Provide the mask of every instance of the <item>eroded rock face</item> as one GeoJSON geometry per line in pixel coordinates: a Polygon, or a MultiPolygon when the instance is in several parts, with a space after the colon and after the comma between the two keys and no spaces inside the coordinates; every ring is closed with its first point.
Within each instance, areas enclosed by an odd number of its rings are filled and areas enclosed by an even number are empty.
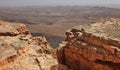
{"type": "Polygon", "coordinates": [[[87,24],[74,27],[67,32],[66,31],[66,35],[67,37],[66,42],[62,43],[57,51],[57,55],[59,64],[64,64],[71,68],[73,68],[75,70],[119,70],[120,68],[120,21],[118,18],[117,20],[113,19],[115,20],[110,20],[98,22],[91,24],[87,24]]]}
{"type": "Polygon", "coordinates": [[[49,44],[45,38],[46,37],[32,37],[32,36],[28,30],[27,30],[25,25],[20,23],[12,23],[1,21],[0,22],[0,70],[50,70],[51,66],[56,65],[57,65],[57,61],[56,60],[53,56],[52,54],[54,53],[53,49],[51,48],[49,44]]]}

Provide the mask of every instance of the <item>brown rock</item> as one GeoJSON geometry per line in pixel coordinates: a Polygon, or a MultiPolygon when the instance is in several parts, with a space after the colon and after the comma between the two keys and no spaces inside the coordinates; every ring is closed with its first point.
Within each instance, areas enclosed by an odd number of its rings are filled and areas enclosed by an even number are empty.
{"type": "Polygon", "coordinates": [[[0,70],[50,70],[51,66],[56,65],[57,65],[57,61],[53,56],[54,51],[49,44],[45,38],[46,37],[32,37],[32,36],[26,28],[27,27],[23,24],[19,23],[12,23],[1,21],[0,22],[0,70]]]}
{"type": "Polygon", "coordinates": [[[16,23],[18,24],[14,23],[4,22],[2,23],[1,21],[0,30],[0,36],[15,36],[21,34],[25,34],[25,35],[29,34],[29,31],[27,30],[25,25],[20,23],[16,23]]]}
{"type": "Polygon", "coordinates": [[[74,27],[66,33],[67,38],[66,41],[67,42],[65,45],[65,42],[61,48],[57,50],[57,55],[58,61],[60,64],[64,64],[68,66],[69,68],[73,68],[75,70],[119,70],[120,68],[120,20],[116,19],[118,20],[110,20],[100,22],[96,22],[92,24],[87,24],[74,27]]]}

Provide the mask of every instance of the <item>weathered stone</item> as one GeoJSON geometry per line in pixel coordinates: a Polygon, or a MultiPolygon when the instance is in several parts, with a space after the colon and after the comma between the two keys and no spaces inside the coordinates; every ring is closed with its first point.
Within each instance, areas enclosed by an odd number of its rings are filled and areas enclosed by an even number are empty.
{"type": "Polygon", "coordinates": [[[25,35],[29,34],[29,31],[27,30],[25,25],[20,23],[15,24],[17,23],[11,23],[2,21],[0,27],[0,36],[15,36],[21,34],[25,34],[25,35]]]}
{"type": "Polygon", "coordinates": [[[46,37],[32,37],[32,36],[26,28],[27,27],[23,24],[19,23],[12,23],[1,21],[0,22],[0,70],[50,70],[51,66],[57,65],[57,61],[53,56],[54,51],[53,50],[45,38],[46,37]]]}
{"type": "Polygon", "coordinates": [[[11,56],[17,55],[17,54],[14,48],[8,44],[6,44],[8,43],[3,40],[0,40],[0,62],[1,62],[5,59],[6,59],[11,56]]]}
{"type": "Polygon", "coordinates": [[[57,50],[57,53],[58,61],[60,64],[64,64],[71,68],[73,68],[75,70],[119,70],[120,68],[120,20],[106,20],[108,21],[96,22],[92,24],[86,24],[74,27],[66,33],[67,38],[66,40],[67,44],[63,44],[65,45],[61,48],[57,50]]]}

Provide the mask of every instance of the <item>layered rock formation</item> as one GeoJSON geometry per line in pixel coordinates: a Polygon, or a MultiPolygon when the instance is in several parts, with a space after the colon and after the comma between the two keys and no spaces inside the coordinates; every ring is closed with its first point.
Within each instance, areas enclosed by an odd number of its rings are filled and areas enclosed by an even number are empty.
{"type": "Polygon", "coordinates": [[[69,68],[73,68],[75,70],[119,70],[120,68],[120,20],[118,19],[113,19],[109,20],[103,21],[93,23],[91,24],[87,24],[74,27],[68,31],[66,33],[66,37],[67,35],[66,41],[62,43],[57,51],[57,55],[59,64],[64,64],[68,66],[69,68]]]}
{"type": "Polygon", "coordinates": [[[1,21],[0,22],[0,70],[50,70],[51,66],[56,65],[57,65],[57,61],[56,60],[53,56],[54,51],[53,50],[50,46],[48,42],[46,41],[45,37],[32,37],[32,36],[28,30],[27,31],[26,26],[20,23],[12,23],[1,21]]]}

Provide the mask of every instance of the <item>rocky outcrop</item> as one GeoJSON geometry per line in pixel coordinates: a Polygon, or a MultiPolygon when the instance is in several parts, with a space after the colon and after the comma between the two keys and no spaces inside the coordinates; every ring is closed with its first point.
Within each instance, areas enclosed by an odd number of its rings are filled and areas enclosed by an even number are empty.
{"type": "Polygon", "coordinates": [[[27,30],[25,25],[20,23],[12,23],[1,21],[0,22],[0,70],[50,70],[52,66],[57,65],[57,61],[56,60],[53,56],[54,51],[53,50],[45,38],[46,37],[32,37],[32,36],[28,30],[27,30]]]}
{"type": "Polygon", "coordinates": [[[90,24],[86,24],[74,27],[66,32],[66,37],[67,35],[66,41],[61,44],[57,51],[57,56],[59,64],[64,64],[68,66],[69,68],[73,68],[75,70],[119,70],[120,68],[120,20],[118,19],[112,19],[110,20],[109,20],[97,22],[90,24]]]}

